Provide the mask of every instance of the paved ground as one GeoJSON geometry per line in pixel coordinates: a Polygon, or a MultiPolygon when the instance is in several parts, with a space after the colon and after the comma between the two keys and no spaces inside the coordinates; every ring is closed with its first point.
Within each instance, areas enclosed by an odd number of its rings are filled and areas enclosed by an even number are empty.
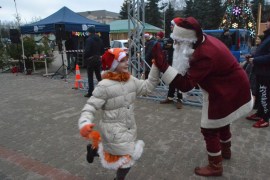
{"type": "MultiPolygon", "coordinates": [[[[102,168],[100,162],[96,158],[93,164],[88,164],[85,159],[87,141],[80,137],[77,124],[81,109],[86,101],[83,91],[72,89],[73,85],[74,75],[71,74],[67,80],[57,78],[53,79],[47,77],[43,77],[39,74],[33,75],[2,73],[0,77],[0,149],[0,180],[32,180],[63,179],[108,180],[112,180],[115,172],[102,168]]],[[[127,178],[131,180],[166,180],[207,179],[194,175],[193,170],[195,166],[206,164],[207,159],[203,138],[200,132],[200,115],[201,111],[200,107],[186,106],[181,110],[177,110],[174,105],[162,105],[155,101],[142,99],[137,99],[135,112],[138,128],[138,139],[144,140],[146,144],[144,153],[141,159],[131,170],[127,178]]],[[[224,161],[224,173],[222,177],[208,179],[257,180],[263,180],[270,179],[270,133],[269,128],[255,129],[251,127],[253,123],[242,118],[232,124],[233,141],[232,150],[232,159],[224,161]]],[[[84,77],[85,77],[85,70],[81,70],[84,77]]]]}

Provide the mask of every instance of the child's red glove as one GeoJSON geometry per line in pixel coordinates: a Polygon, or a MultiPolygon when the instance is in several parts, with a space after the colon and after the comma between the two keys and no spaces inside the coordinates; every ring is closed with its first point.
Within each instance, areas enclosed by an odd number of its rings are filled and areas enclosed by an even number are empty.
{"type": "Polygon", "coordinates": [[[84,126],[80,129],[80,132],[81,136],[87,138],[90,133],[92,132],[93,128],[95,125],[96,124],[88,124],[84,126]]]}

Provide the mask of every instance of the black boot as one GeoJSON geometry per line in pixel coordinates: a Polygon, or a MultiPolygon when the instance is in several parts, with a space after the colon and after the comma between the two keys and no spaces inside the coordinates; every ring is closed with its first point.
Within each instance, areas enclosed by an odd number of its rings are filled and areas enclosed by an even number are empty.
{"type": "Polygon", "coordinates": [[[99,156],[97,152],[97,149],[93,149],[91,144],[88,144],[87,147],[87,152],[86,159],[88,163],[93,163],[94,158],[95,156],[99,156]]]}
{"type": "Polygon", "coordinates": [[[83,96],[85,97],[91,97],[92,95],[88,93],[83,96]]]}

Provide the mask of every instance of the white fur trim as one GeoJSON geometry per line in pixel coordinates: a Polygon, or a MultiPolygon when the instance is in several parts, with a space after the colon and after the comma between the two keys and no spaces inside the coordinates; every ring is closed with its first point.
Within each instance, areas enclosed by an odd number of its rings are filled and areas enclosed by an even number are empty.
{"type": "Polygon", "coordinates": [[[138,140],[135,145],[134,153],[133,153],[131,157],[135,160],[138,160],[141,156],[142,155],[145,144],[142,140],[138,140]]]}
{"type": "Polygon", "coordinates": [[[110,71],[114,71],[116,69],[120,62],[114,59],[110,69],[110,71]]]}
{"type": "Polygon", "coordinates": [[[229,139],[224,141],[220,140],[221,143],[227,143],[231,141],[231,138],[229,138],[229,139]]]}
{"type": "Polygon", "coordinates": [[[206,152],[209,154],[207,155],[213,156],[217,156],[221,155],[221,151],[220,151],[216,153],[206,152]]]}
{"type": "Polygon", "coordinates": [[[104,149],[102,143],[99,143],[98,153],[100,157],[101,163],[104,168],[116,170],[121,167],[122,168],[128,168],[134,165],[136,160],[138,160],[141,156],[143,152],[143,147],[144,149],[145,144],[142,140],[138,140],[135,144],[134,151],[132,155],[131,154],[131,159],[124,157],[124,156],[122,157],[117,161],[113,163],[107,162],[104,157],[104,149]]]}
{"type": "Polygon", "coordinates": [[[98,153],[100,157],[101,163],[104,168],[116,170],[121,167],[125,164],[129,163],[129,167],[130,167],[134,164],[134,160],[130,159],[127,158],[123,156],[124,157],[122,157],[117,161],[113,163],[110,163],[105,160],[104,155],[103,147],[102,143],[99,143],[98,149],[98,153]]]}
{"type": "Polygon", "coordinates": [[[183,28],[179,26],[174,26],[173,33],[171,34],[171,38],[177,41],[185,41],[193,43],[195,43],[197,40],[196,32],[194,30],[183,28]]]}
{"type": "Polygon", "coordinates": [[[162,76],[161,78],[168,86],[176,76],[178,73],[178,71],[172,67],[170,65],[169,67],[162,76]]]}
{"type": "Polygon", "coordinates": [[[126,53],[124,52],[120,52],[119,55],[118,59],[116,59],[120,62],[125,56],[126,58],[126,53]]]}
{"type": "Polygon", "coordinates": [[[207,92],[201,88],[202,89],[203,97],[202,113],[201,122],[201,127],[204,128],[216,128],[225,126],[229,124],[243,116],[249,113],[253,108],[254,100],[251,92],[251,100],[227,116],[223,118],[216,120],[209,120],[208,115],[209,103],[208,92],[207,92]]]}
{"type": "Polygon", "coordinates": [[[203,43],[205,40],[205,36],[203,34],[203,38],[201,43],[203,43]]]}
{"type": "Polygon", "coordinates": [[[118,58],[119,59],[114,59],[110,69],[112,71],[114,71],[117,67],[123,58],[126,57],[126,53],[124,52],[120,52],[118,58]]]}

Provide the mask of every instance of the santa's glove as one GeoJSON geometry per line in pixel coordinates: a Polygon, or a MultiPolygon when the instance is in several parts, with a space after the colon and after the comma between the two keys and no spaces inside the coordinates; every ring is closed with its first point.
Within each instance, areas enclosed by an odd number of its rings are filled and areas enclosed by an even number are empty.
{"type": "Polygon", "coordinates": [[[164,73],[167,69],[169,66],[168,61],[167,63],[166,55],[163,50],[160,43],[156,43],[151,52],[152,54],[153,59],[154,59],[153,63],[158,67],[159,71],[164,73]]]}
{"type": "Polygon", "coordinates": [[[92,132],[93,128],[95,125],[96,124],[88,124],[84,126],[80,129],[80,133],[82,137],[88,138],[89,134],[92,132]]]}
{"type": "Polygon", "coordinates": [[[168,69],[169,65],[166,60],[162,58],[157,58],[159,59],[155,59],[151,61],[156,65],[160,72],[164,73],[167,69],[168,69]]]}

